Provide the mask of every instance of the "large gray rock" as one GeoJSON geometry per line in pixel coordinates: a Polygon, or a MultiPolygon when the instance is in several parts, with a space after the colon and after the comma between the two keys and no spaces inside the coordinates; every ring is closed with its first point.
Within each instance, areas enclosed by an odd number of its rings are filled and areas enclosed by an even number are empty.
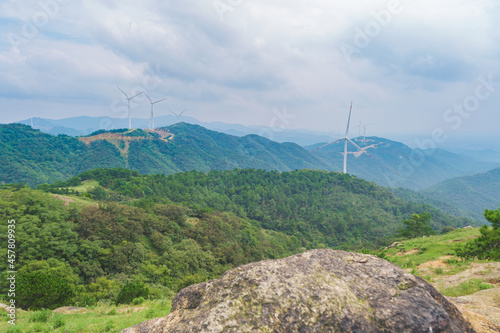
{"type": "Polygon", "coordinates": [[[423,280],[408,273],[397,266],[373,256],[332,250],[313,250],[301,254],[278,260],[268,260],[241,266],[227,272],[218,279],[184,288],[174,299],[171,312],[167,317],[151,320],[122,331],[122,333],[239,332],[395,332],[475,332],[458,310],[430,285],[423,280]]]}

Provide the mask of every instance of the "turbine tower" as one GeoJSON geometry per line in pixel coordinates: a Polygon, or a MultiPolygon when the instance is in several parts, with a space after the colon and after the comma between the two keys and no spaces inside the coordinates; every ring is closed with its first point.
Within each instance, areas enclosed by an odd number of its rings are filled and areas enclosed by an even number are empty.
{"type": "Polygon", "coordinates": [[[180,114],[175,114],[177,113],[171,112],[171,113],[177,117],[177,122],[180,122],[180,116],[188,109],[184,109],[180,114]]]}
{"type": "Polygon", "coordinates": [[[150,129],[154,129],[155,128],[154,123],[154,104],[158,103],[167,99],[168,98],[164,98],[153,102],[149,96],[148,96],[146,92],[144,92],[145,96],[147,97],[150,102],[151,106],[150,124],[150,129]]]}
{"type": "Polygon", "coordinates": [[[143,91],[142,91],[131,97],[130,97],[119,87],[117,88],[124,94],[126,99],[127,99],[128,114],[129,124],[129,129],[131,129],[131,117],[130,104],[130,100],[131,100],[139,95],[143,93],[143,91]]]}
{"type": "Polygon", "coordinates": [[[367,127],[373,124],[374,123],[365,124],[360,121],[360,129],[362,126],[363,130],[363,141],[366,141],[366,127],[367,127]]]}
{"type": "Polygon", "coordinates": [[[345,135],[344,137],[329,143],[317,148],[318,149],[322,148],[324,147],[338,142],[344,140],[344,158],[343,173],[346,174],[347,172],[347,157],[348,153],[347,148],[347,143],[349,142],[352,144],[364,153],[370,157],[372,156],[369,154],[351,140],[348,136],[350,121],[352,110],[352,105],[353,103],[351,102],[347,126],[345,135]]]}

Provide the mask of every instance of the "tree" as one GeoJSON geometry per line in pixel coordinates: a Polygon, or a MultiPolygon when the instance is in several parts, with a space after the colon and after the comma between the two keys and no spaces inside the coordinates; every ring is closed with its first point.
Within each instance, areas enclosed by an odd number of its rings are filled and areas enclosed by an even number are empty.
{"type": "Polygon", "coordinates": [[[485,210],[484,216],[492,225],[493,229],[495,229],[498,231],[500,231],[500,208],[496,210],[485,210]]]}
{"type": "Polygon", "coordinates": [[[72,299],[75,295],[76,285],[78,282],[78,276],[74,274],[72,268],[67,264],[51,258],[45,261],[34,261],[23,267],[18,271],[17,282],[18,285],[16,298],[20,307],[24,309],[39,309],[43,308],[54,309],[58,307],[71,304],[72,299]]]}
{"type": "Polygon", "coordinates": [[[403,225],[404,223],[406,227],[399,230],[399,235],[408,238],[416,238],[422,236],[427,236],[435,234],[433,229],[429,223],[431,219],[431,215],[426,212],[421,214],[413,214],[411,218],[403,221],[403,225]]]}
{"type": "Polygon", "coordinates": [[[117,305],[122,304],[130,304],[135,299],[140,297],[147,298],[149,294],[149,290],[143,282],[138,281],[134,281],[126,284],[121,288],[119,293],[117,297],[116,303],[117,305]]]}
{"type": "Polygon", "coordinates": [[[457,256],[466,259],[471,259],[476,257],[480,259],[500,260],[500,208],[496,210],[485,210],[484,217],[492,224],[492,228],[485,225],[480,229],[481,236],[463,245],[459,245],[454,249],[457,256]]]}

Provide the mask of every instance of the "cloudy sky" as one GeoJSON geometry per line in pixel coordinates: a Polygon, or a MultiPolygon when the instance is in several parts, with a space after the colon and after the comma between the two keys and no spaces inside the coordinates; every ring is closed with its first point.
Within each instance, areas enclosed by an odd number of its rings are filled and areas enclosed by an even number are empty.
{"type": "MultiPolygon", "coordinates": [[[[350,102],[354,99],[353,122],[373,123],[369,130],[378,135],[413,133],[428,135],[467,133],[496,134],[500,123],[500,68],[500,5],[498,0],[418,0],[359,0],[350,2],[333,0],[195,0],[173,1],[145,0],[141,1],[117,0],[3,0],[0,4],[0,121],[5,123],[33,117],[62,118],[80,115],[126,117],[126,108],[117,86],[131,93],[145,89],[153,99],[170,98],[155,109],[159,115],[188,108],[189,115],[201,120],[336,132],[344,129],[350,102]]],[[[141,97],[132,104],[133,117],[148,118],[149,104],[141,97]]]]}

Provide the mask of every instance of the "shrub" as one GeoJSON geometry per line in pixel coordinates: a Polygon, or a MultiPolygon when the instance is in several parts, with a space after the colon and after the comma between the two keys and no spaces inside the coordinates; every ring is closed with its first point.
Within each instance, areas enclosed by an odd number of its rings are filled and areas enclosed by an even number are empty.
{"type": "Polygon", "coordinates": [[[46,261],[33,261],[19,270],[18,277],[18,301],[19,307],[26,309],[40,309],[45,308],[52,309],[69,304],[74,296],[78,277],[73,272],[70,266],[55,259],[50,259],[46,261]]]}
{"type": "Polygon", "coordinates": [[[40,310],[42,311],[37,311],[32,313],[29,319],[29,322],[33,322],[46,323],[51,315],[52,315],[52,311],[48,310],[40,310]]]}
{"type": "Polygon", "coordinates": [[[137,305],[143,304],[142,303],[146,300],[142,297],[138,297],[140,298],[136,298],[132,300],[132,304],[137,305]]]}
{"type": "Polygon", "coordinates": [[[209,278],[206,276],[202,274],[197,273],[195,274],[184,277],[178,284],[177,291],[178,291],[191,285],[192,285],[207,281],[209,278]]]}
{"type": "Polygon", "coordinates": [[[451,226],[447,226],[443,227],[440,233],[443,234],[445,234],[455,230],[455,228],[451,226]]]}
{"type": "Polygon", "coordinates": [[[57,313],[54,317],[54,322],[53,326],[56,330],[57,328],[64,327],[66,325],[65,321],[62,315],[58,314],[57,313]]]}
{"type": "Polygon", "coordinates": [[[153,309],[149,309],[147,310],[145,315],[146,319],[151,319],[155,317],[155,310],[153,309]]]}
{"type": "Polygon", "coordinates": [[[122,304],[129,304],[135,299],[140,297],[147,298],[149,294],[149,289],[142,282],[138,281],[133,281],[135,282],[130,282],[124,285],[121,289],[117,297],[116,303],[117,305],[122,304]]]}
{"type": "Polygon", "coordinates": [[[6,332],[9,333],[22,333],[22,330],[17,326],[10,326],[7,330],[6,332]]]}
{"type": "Polygon", "coordinates": [[[105,332],[109,332],[113,330],[115,326],[113,322],[114,321],[110,321],[106,324],[105,328],[105,332]]]}

